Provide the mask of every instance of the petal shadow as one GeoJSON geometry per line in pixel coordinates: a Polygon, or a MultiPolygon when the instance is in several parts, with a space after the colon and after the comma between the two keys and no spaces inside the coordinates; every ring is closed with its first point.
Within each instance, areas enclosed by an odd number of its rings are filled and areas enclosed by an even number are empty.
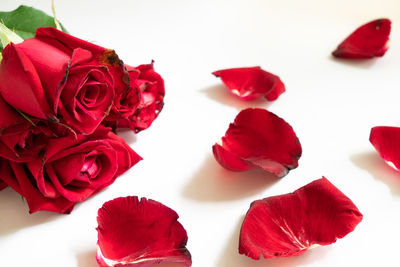
{"type": "Polygon", "coordinates": [[[155,264],[154,267],[183,267],[188,266],[180,263],[167,262],[163,262],[165,263],[155,264]]]}
{"type": "Polygon", "coordinates": [[[364,69],[370,69],[376,63],[378,58],[364,59],[353,59],[337,58],[331,55],[329,58],[332,61],[338,64],[346,65],[350,67],[364,69]]]}
{"type": "Polygon", "coordinates": [[[98,265],[96,259],[96,250],[94,249],[92,250],[81,253],[76,256],[77,260],[77,267],[98,267],[98,265]]]}
{"type": "MultiPolygon", "coordinates": [[[[94,249],[89,251],[83,252],[81,253],[76,256],[77,260],[77,267],[97,267],[99,266],[96,260],[96,250],[94,249]]],[[[158,264],[154,264],[154,267],[185,267],[186,265],[181,264],[177,263],[165,262],[158,264]]]]}
{"type": "Polygon", "coordinates": [[[262,97],[251,101],[247,101],[243,100],[229,92],[229,90],[226,86],[222,84],[211,86],[200,91],[203,93],[209,98],[215,101],[223,104],[229,106],[234,107],[238,110],[240,110],[251,107],[256,108],[267,108],[272,102],[267,101],[266,99],[262,97]]]}
{"type": "Polygon", "coordinates": [[[384,183],[388,185],[392,193],[397,194],[395,195],[400,195],[400,174],[395,170],[386,164],[384,160],[375,152],[371,151],[372,152],[367,152],[354,155],[351,156],[350,159],[354,164],[360,168],[364,169],[370,173],[375,179],[383,181],[384,183]]]}
{"type": "Polygon", "coordinates": [[[33,214],[29,214],[29,210],[28,206],[26,202],[20,195],[15,192],[10,188],[6,188],[0,192],[0,236],[8,235],[22,228],[25,228],[44,223],[51,221],[66,215],[53,213],[44,211],[40,211],[33,214]]]}
{"type": "Polygon", "coordinates": [[[262,191],[267,187],[279,181],[279,178],[261,169],[257,169],[244,172],[235,172],[227,170],[222,167],[215,161],[214,157],[209,155],[202,166],[194,175],[188,184],[184,188],[182,193],[185,197],[201,201],[225,201],[244,198],[255,194],[262,191]]]}
{"type": "Polygon", "coordinates": [[[127,144],[130,145],[134,144],[137,140],[137,135],[130,129],[118,129],[117,131],[117,135],[124,139],[127,144]]]}
{"type": "Polygon", "coordinates": [[[279,258],[254,260],[244,255],[239,254],[238,250],[239,242],[239,238],[241,226],[245,216],[242,216],[239,221],[230,240],[226,243],[228,244],[223,252],[217,265],[217,267],[285,267],[302,266],[307,263],[316,261],[319,259],[324,258],[329,251],[329,246],[322,247],[318,247],[309,251],[302,255],[285,258],[286,257],[279,258]]]}

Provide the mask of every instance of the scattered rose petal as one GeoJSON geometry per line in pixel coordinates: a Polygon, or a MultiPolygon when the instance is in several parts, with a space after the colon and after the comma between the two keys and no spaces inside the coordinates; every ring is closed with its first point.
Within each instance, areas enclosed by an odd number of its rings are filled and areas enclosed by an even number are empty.
{"type": "Polygon", "coordinates": [[[144,198],[139,200],[135,195],[128,197],[122,197],[106,202],[98,212],[98,246],[97,261],[101,267],[122,266],[136,266],[144,267],[163,262],[172,262],[181,263],[187,266],[191,266],[191,256],[189,252],[186,248],[187,238],[187,233],[181,224],[177,221],[178,217],[177,213],[171,209],[156,201],[144,198]]]}
{"type": "Polygon", "coordinates": [[[270,197],[260,200],[254,201],[251,205],[242,225],[240,236],[239,253],[258,260],[262,254],[264,258],[287,257],[300,255],[306,252],[306,251],[319,245],[328,245],[335,242],[338,238],[342,238],[354,230],[363,217],[357,208],[348,197],[347,197],[324,177],[316,180],[305,186],[300,188],[292,193],[270,197]]]}
{"type": "Polygon", "coordinates": [[[369,139],[371,143],[379,154],[385,161],[388,165],[398,171],[400,171],[400,128],[398,127],[382,126],[378,126],[380,127],[375,127],[371,129],[370,137],[369,139]]]}
{"type": "Polygon", "coordinates": [[[262,69],[258,66],[254,67],[238,68],[219,70],[212,73],[217,77],[220,77],[222,81],[234,95],[236,95],[244,100],[252,100],[264,96],[267,100],[272,101],[278,98],[285,91],[285,87],[283,83],[279,77],[262,69]]]}
{"type": "Polygon", "coordinates": [[[340,44],[336,50],[332,54],[333,56],[341,58],[358,59],[365,59],[375,57],[379,57],[383,56],[389,47],[389,37],[391,29],[391,21],[388,19],[377,19],[366,24],[358,28],[340,44]]]}
{"type": "Polygon", "coordinates": [[[300,143],[295,133],[290,125],[281,118],[270,112],[264,109],[253,109],[249,108],[241,111],[229,127],[225,135],[222,139],[222,144],[214,144],[213,149],[214,157],[222,166],[230,170],[237,171],[243,171],[259,167],[280,177],[284,176],[292,169],[298,167],[298,160],[301,156],[302,150],[300,143]]]}

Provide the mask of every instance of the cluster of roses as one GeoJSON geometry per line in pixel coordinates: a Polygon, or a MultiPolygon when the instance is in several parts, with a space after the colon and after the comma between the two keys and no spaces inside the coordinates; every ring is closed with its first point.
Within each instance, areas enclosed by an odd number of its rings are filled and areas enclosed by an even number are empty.
{"type": "MultiPolygon", "coordinates": [[[[16,44],[12,42],[4,48],[0,71],[0,189],[10,186],[27,200],[31,212],[42,210],[69,213],[76,202],[82,201],[109,185],[118,177],[141,159],[122,139],[113,133],[117,128],[129,128],[136,132],[147,129],[162,109],[164,93],[163,79],[153,70],[153,64],[131,67],[123,64],[114,51],[84,41],[52,28],[39,28],[34,38],[16,44]]],[[[351,200],[324,177],[289,193],[254,201],[244,219],[239,236],[239,253],[254,259],[297,256],[316,246],[332,244],[352,231],[364,217],[351,200]]],[[[97,261],[101,267],[122,266],[148,266],[164,261],[177,262],[191,267],[192,259],[186,245],[188,238],[185,229],[178,221],[178,213],[156,201],[131,196],[107,201],[98,212],[98,242],[97,261]]],[[[283,119],[264,109],[245,109],[240,112],[219,142],[213,146],[214,158],[228,170],[239,171],[261,168],[279,177],[287,175],[290,170],[296,168],[302,153],[302,147],[292,127],[283,119]]],[[[232,93],[244,100],[251,100],[262,96],[271,101],[277,99],[286,89],[279,77],[258,67],[219,70],[213,73],[222,80],[232,93]]],[[[387,19],[379,19],[363,25],[341,43],[333,53],[334,57],[351,58],[369,58],[383,55],[387,51],[391,22],[387,19]]],[[[370,141],[386,161],[398,170],[400,165],[398,152],[393,149],[393,140],[400,140],[400,128],[386,127],[374,127],[371,133],[370,141]]]]}
{"type": "Polygon", "coordinates": [[[113,133],[117,128],[130,128],[136,133],[149,127],[163,107],[164,87],[163,78],[153,70],[153,63],[136,67],[125,66],[113,50],[104,48],[71,36],[54,28],[38,28],[35,37],[16,44],[11,42],[4,48],[0,71],[0,189],[9,186],[26,199],[31,213],[42,210],[64,213],[69,213],[77,202],[83,201],[112,183],[120,175],[142,159],[122,139],[113,133]]]}

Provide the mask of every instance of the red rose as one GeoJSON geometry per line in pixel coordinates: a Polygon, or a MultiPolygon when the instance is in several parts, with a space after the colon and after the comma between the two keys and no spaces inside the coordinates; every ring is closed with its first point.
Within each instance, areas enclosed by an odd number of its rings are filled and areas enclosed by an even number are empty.
{"type": "Polygon", "coordinates": [[[129,73],[130,91],[128,91],[123,94],[117,94],[115,98],[114,109],[105,121],[105,125],[115,128],[129,128],[135,131],[136,133],[149,127],[156,118],[163,108],[165,91],[163,78],[158,73],[154,71],[153,62],[149,64],[141,65],[137,67],[125,66],[129,73]]]}
{"type": "MultiPolygon", "coordinates": [[[[28,162],[37,159],[44,151],[47,145],[49,138],[55,137],[58,135],[50,129],[51,123],[44,121],[36,121],[31,123],[27,121],[23,123],[16,124],[2,131],[0,135],[0,156],[9,160],[17,162],[28,162]]],[[[61,129],[65,132],[65,128],[61,129]]]]}
{"type": "Polygon", "coordinates": [[[3,59],[0,66],[0,93],[8,104],[32,117],[53,121],[58,121],[69,126],[79,133],[90,134],[95,130],[109,112],[116,91],[120,92],[129,87],[128,75],[123,64],[114,51],[87,42],[52,28],[39,28],[36,32],[35,38],[28,39],[18,44],[11,43],[3,49],[3,59]]]}
{"type": "Polygon", "coordinates": [[[99,129],[90,136],[79,134],[75,139],[70,136],[55,138],[50,138],[47,142],[47,148],[41,156],[34,160],[23,163],[0,159],[0,173],[3,181],[24,197],[26,198],[31,213],[42,210],[64,213],[69,213],[76,202],[83,201],[105,187],[113,183],[116,178],[142,159],[122,139],[104,128],[99,129]]]}
{"type": "Polygon", "coordinates": [[[25,162],[37,159],[44,151],[47,145],[48,138],[66,136],[71,132],[64,126],[44,120],[36,119],[29,121],[22,116],[14,109],[10,106],[0,97],[0,118],[0,157],[17,162],[25,162]]]}

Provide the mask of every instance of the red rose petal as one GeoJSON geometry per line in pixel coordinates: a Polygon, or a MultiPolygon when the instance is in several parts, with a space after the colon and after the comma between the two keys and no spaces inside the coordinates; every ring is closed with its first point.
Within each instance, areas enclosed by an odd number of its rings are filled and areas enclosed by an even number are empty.
{"type": "Polygon", "coordinates": [[[298,165],[298,160],[301,156],[302,150],[300,143],[295,133],[289,124],[274,114],[264,109],[250,109],[242,110],[236,117],[234,122],[229,127],[225,135],[222,139],[222,145],[216,144],[213,147],[214,158],[225,168],[236,171],[243,171],[253,168],[260,167],[274,174],[279,177],[285,176],[290,169],[295,169],[298,165]]]}
{"type": "Polygon", "coordinates": [[[166,261],[171,262],[183,263],[187,266],[191,266],[191,256],[189,252],[186,248],[187,238],[186,232],[182,225],[177,221],[178,217],[176,212],[160,203],[152,200],[148,200],[144,198],[140,200],[136,197],[123,197],[106,202],[98,212],[98,249],[97,260],[100,266],[104,267],[115,266],[138,266],[143,267],[166,261]]]}
{"type": "Polygon", "coordinates": [[[335,242],[338,238],[342,238],[354,230],[363,217],[357,208],[348,197],[347,197],[325,178],[316,180],[305,186],[300,188],[292,193],[270,197],[260,200],[254,201],[251,205],[242,225],[240,236],[239,253],[244,254],[254,259],[259,259],[262,253],[264,258],[285,257],[300,255],[304,253],[308,250],[318,245],[328,245],[335,242]]]}
{"type": "Polygon", "coordinates": [[[396,170],[400,172],[400,128],[398,127],[382,126],[378,126],[380,127],[375,127],[371,129],[370,137],[369,139],[371,143],[379,154],[386,162],[390,166],[396,170]]]}
{"type": "Polygon", "coordinates": [[[332,54],[333,56],[341,58],[359,59],[363,59],[375,57],[379,57],[383,56],[389,47],[389,37],[391,29],[391,21],[388,19],[377,19],[366,24],[358,28],[340,44],[336,50],[332,54]]]}
{"type": "Polygon", "coordinates": [[[3,58],[0,65],[0,83],[1,85],[0,92],[5,101],[12,106],[28,114],[42,119],[46,119],[53,116],[47,102],[39,76],[32,62],[18,46],[11,43],[3,49],[3,58]],[[13,80],[9,78],[13,76],[13,80]]]}
{"type": "Polygon", "coordinates": [[[278,76],[261,69],[258,65],[257,67],[236,68],[220,70],[212,73],[217,77],[220,77],[222,81],[228,88],[231,92],[239,97],[244,100],[252,100],[263,96],[270,101],[274,100],[285,91],[285,87],[283,83],[278,76]]]}
{"type": "Polygon", "coordinates": [[[0,181],[0,191],[7,187],[8,185],[1,180],[0,181]]]}
{"type": "Polygon", "coordinates": [[[1,113],[0,120],[0,132],[2,133],[4,129],[14,125],[26,122],[26,120],[19,114],[17,112],[14,108],[7,104],[1,96],[0,97],[0,115],[1,113]]]}
{"type": "Polygon", "coordinates": [[[227,169],[234,171],[245,171],[254,168],[254,165],[249,162],[244,160],[240,158],[228,151],[224,149],[221,145],[217,144],[216,143],[213,147],[213,151],[215,158],[218,162],[221,165],[227,169]]]}

